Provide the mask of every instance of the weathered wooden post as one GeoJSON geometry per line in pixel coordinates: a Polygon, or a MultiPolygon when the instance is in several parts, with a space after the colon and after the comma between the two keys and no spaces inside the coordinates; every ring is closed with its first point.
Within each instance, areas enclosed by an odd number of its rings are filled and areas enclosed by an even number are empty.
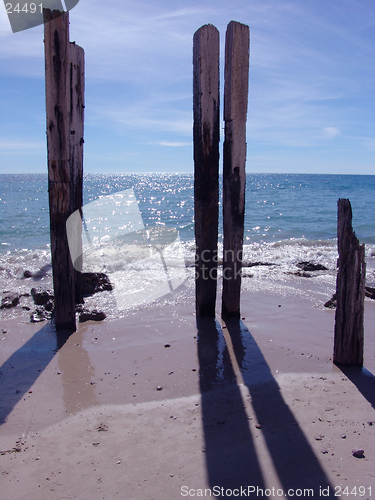
{"type": "MultiPolygon", "coordinates": [[[[85,65],[84,58],[84,49],[70,41],[69,46],[70,72],[70,150],[69,155],[71,166],[73,189],[73,203],[72,212],[82,209],[83,203],[83,166],[84,106],[85,65]]],[[[80,261],[74,264],[75,303],[83,303],[82,283],[82,224],[76,227],[77,234],[75,236],[77,248],[77,255],[81,255],[80,261]]]]}
{"type": "Polygon", "coordinates": [[[364,327],[364,313],[365,279],[366,268],[365,263],[365,246],[359,244],[352,227],[352,213],[350,201],[346,199],[338,199],[338,218],[337,222],[338,238],[338,250],[339,254],[336,290],[337,303],[335,319],[334,352],[333,361],[338,364],[363,366],[364,327]]]}
{"type": "Polygon", "coordinates": [[[195,208],[196,266],[196,312],[199,317],[215,317],[215,308],[217,284],[217,246],[218,232],[219,166],[219,139],[220,135],[219,122],[219,31],[212,25],[205,25],[195,32],[193,42],[193,91],[194,125],[193,129],[195,176],[194,186],[195,208]]]}
{"type": "Polygon", "coordinates": [[[246,174],[245,170],[246,156],[246,124],[248,100],[249,65],[249,26],[232,21],[228,25],[226,35],[225,58],[224,118],[225,122],[225,133],[223,167],[223,223],[224,235],[222,312],[222,318],[240,317],[240,297],[245,205],[245,190],[246,174]]]}
{"type": "Polygon", "coordinates": [[[75,330],[75,290],[74,269],[69,250],[66,227],[66,221],[73,211],[82,207],[82,169],[83,133],[83,49],[69,42],[69,14],[56,10],[44,9],[45,57],[47,136],[48,158],[48,179],[52,264],[55,301],[54,315],[57,330],[75,330]]]}

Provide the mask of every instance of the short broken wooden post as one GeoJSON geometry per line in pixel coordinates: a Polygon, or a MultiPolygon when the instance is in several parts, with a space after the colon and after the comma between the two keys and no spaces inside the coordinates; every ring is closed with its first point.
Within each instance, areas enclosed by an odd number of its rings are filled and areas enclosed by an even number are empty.
{"type": "Polygon", "coordinates": [[[337,303],[335,319],[334,352],[333,361],[338,364],[363,366],[364,326],[365,275],[366,271],[365,260],[365,245],[360,245],[352,227],[352,211],[350,201],[346,199],[338,199],[338,218],[337,222],[338,240],[338,250],[339,254],[336,290],[337,303]]]}
{"type": "Polygon", "coordinates": [[[200,317],[215,317],[215,310],[217,283],[217,250],[218,228],[219,174],[219,138],[220,134],[219,123],[219,31],[212,25],[204,25],[194,34],[193,45],[193,87],[194,128],[193,126],[195,175],[194,184],[196,257],[195,267],[196,299],[196,314],[200,317]]]}
{"type": "Polygon", "coordinates": [[[222,314],[222,318],[240,317],[240,298],[245,206],[245,190],[246,174],[245,170],[246,156],[246,126],[248,99],[249,65],[249,26],[233,21],[228,24],[226,35],[225,58],[224,118],[225,122],[225,133],[223,167],[223,228],[224,232],[222,314]]]}
{"type": "MultiPolygon", "coordinates": [[[[69,216],[76,210],[82,208],[82,165],[83,143],[83,49],[69,42],[69,14],[57,10],[43,9],[44,19],[45,51],[46,104],[47,126],[48,167],[48,180],[52,265],[55,302],[54,313],[56,329],[75,331],[76,327],[75,314],[75,274],[68,244],[66,222],[69,216]]],[[[79,232],[77,238],[81,237],[79,232]]]]}

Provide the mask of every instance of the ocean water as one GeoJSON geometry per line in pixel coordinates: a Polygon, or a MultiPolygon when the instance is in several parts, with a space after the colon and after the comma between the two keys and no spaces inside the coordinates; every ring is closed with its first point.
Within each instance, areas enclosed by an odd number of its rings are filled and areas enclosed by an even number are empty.
{"type": "MultiPolygon", "coordinates": [[[[337,248],[336,233],[337,199],[349,198],[352,204],[354,229],[359,240],[366,245],[367,276],[370,281],[375,281],[375,220],[373,214],[375,195],[375,176],[283,174],[247,174],[244,243],[244,262],[250,264],[256,262],[266,264],[245,269],[244,289],[278,290],[282,294],[290,287],[292,273],[298,271],[297,263],[304,261],[312,261],[326,266],[329,271],[313,274],[315,282],[322,280],[320,285],[333,288],[336,274],[337,248]]],[[[23,292],[35,285],[51,286],[47,176],[40,174],[8,175],[3,173],[0,178],[0,291],[13,290],[23,292]],[[22,277],[25,269],[33,273],[32,283],[22,277]]],[[[178,231],[187,268],[187,276],[193,273],[194,253],[194,223],[193,174],[89,174],[84,177],[84,205],[88,204],[108,195],[113,195],[121,191],[132,189],[138,202],[138,207],[145,228],[159,227],[178,231]]],[[[220,215],[219,228],[219,250],[222,242],[222,221],[220,215]]]]}

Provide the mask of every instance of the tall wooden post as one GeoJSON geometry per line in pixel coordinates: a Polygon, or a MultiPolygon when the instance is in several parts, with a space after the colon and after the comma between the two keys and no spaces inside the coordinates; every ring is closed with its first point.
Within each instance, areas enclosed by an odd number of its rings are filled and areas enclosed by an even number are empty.
{"type": "Polygon", "coordinates": [[[338,234],[338,250],[339,254],[336,290],[337,304],[335,319],[334,352],[333,359],[334,363],[345,365],[352,365],[363,366],[364,325],[364,313],[365,279],[366,268],[365,263],[365,246],[359,244],[352,227],[352,213],[350,201],[346,199],[338,199],[338,218],[337,222],[338,234]]]}
{"type": "MultiPolygon", "coordinates": [[[[83,171],[84,117],[84,96],[85,74],[84,49],[70,41],[69,48],[70,72],[70,111],[69,115],[70,137],[70,148],[69,155],[71,166],[73,189],[73,204],[72,211],[81,210],[83,205],[83,171]]],[[[83,303],[82,282],[82,224],[76,227],[77,234],[75,236],[77,248],[77,255],[81,256],[78,262],[74,264],[75,303],[83,303]]]]}
{"type": "Polygon", "coordinates": [[[224,118],[225,122],[225,133],[223,167],[223,220],[224,238],[222,312],[222,318],[240,317],[240,295],[244,224],[245,202],[245,190],[246,174],[245,170],[246,156],[246,126],[248,99],[249,67],[249,26],[233,21],[228,24],[226,35],[225,58],[224,118]]]}
{"type": "Polygon", "coordinates": [[[48,158],[48,179],[52,264],[55,301],[54,315],[57,330],[75,330],[75,289],[74,270],[67,239],[66,221],[71,213],[82,206],[82,168],[83,134],[83,50],[79,47],[69,43],[69,14],[56,10],[44,9],[45,57],[47,136],[48,158]]]}
{"type": "Polygon", "coordinates": [[[220,135],[219,122],[219,31],[212,25],[204,25],[194,34],[193,45],[194,127],[193,126],[195,175],[194,186],[195,208],[196,268],[196,312],[199,317],[215,317],[215,308],[217,284],[217,248],[218,230],[219,170],[219,139],[220,135]]]}

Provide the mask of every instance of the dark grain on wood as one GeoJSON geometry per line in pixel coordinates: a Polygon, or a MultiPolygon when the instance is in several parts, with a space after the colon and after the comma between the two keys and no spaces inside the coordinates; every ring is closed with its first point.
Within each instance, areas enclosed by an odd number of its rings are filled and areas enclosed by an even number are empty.
{"type": "Polygon", "coordinates": [[[194,35],[193,55],[194,125],[193,129],[195,177],[194,184],[195,210],[196,264],[196,310],[197,316],[215,317],[215,309],[217,282],[217,240],[218,236],[219,158],[219,32],[213,25],[204,25],[194,35]]]}
{"type": "MultiPolygon", "coordinates": [[[[82,210],[83,201],[83,166],[84,122],[84,95],[85,73],[84,50],[79,46],[74,43],[70,42],[69,47],[70,75],[70,82],[69,86],[70,94],[70,124],[69,122],[70,134],[69,141],[70,145],[69,149],[70,169],[72,173],[73,201],[72,211],[82,210]]],[[[75,299],[76,303],[83,303],[82,282],[82,256],[74,264],[75,299]]],[[[74,240],[76,247],[74,251],[74,255],[82,255],[82,224],[74,226],[77,232],[74,236],[74,240]]]]}
{"type": "Polygon", "coordinates": [[[224,111],[225,129],[223,168],[223,218],[224,240],[223,273],[222,318],[240,317],[240,297],[245,201],[245,190],[246,174],[245,170],[246,156],[246,124],[248,100],[249,60],[249,26],[232,21],[228,26],[226,34],[225,63],[224,111]]]}
{"type": "MultiPolygon", "coordinates": [[[[82,207],[83,124],[84,94],[84,62],[83,49],[69,42],[69,14],[44,9],[45,57],[48,170],[51,246],[53,278],[55,297],[54,316],[57,330],[76,330],[75,313],[75,294],[79,301],[82,294],[78,281],[77,292],[75,288],[75,273],[69,250],[66,226],[66,221],[71,214],[82,207]]],[[[77,246],[81,244],[80,231],[77,235],[77,246]]]]}
{"type": "Polygon", "coordinates": [[[334,354],[333,361],[338,364],[363,366],[364,331],[364,313],[365,279],[366,268],[365,263],[365,246],[359,244],[352,227],[352,213],[350,201],[346,199],[339,199],[338,204],[338,219],[337,223],[338,233],[338,250],[339,254],[336,290],[337,304],[335,319],[334,354]]]}

